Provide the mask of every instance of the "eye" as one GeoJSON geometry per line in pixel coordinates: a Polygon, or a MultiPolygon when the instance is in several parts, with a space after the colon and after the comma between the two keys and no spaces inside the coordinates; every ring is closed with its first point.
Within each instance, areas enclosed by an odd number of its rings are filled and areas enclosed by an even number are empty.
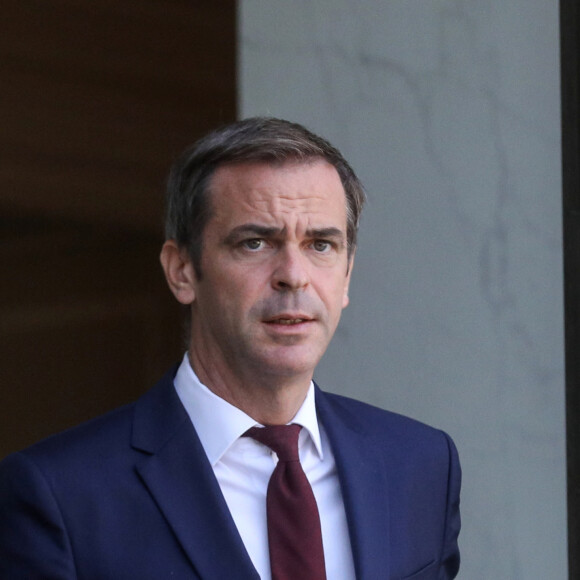
{"type": "Polygon", "coordinates": [[[263,248],[264,244],[264,240],[259,238],[254,238],[246,240],[242,241],[242,246],[247,249],[253,251],[259,250],[259,249],[263,248]]]}
{"type": "Polygon", "coordinates": [[[324,240],[317,240],[313,242],[312,246],[315,251],[320,253],[324,253],[328,252],[332,249],[332,245],[331,242],[324,240]]]}

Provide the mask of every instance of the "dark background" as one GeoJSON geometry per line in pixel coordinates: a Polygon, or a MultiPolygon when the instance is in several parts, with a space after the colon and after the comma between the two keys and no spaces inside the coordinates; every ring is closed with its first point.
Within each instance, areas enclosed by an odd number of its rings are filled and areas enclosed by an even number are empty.
{"type": "Polygon", "coordinates": [[[0,288],[0,456],[136,398],[182,357],[181,310],[166,288],[158,258],[161,243],[164,182],[171,162],[181,150],[209,129],[236,118],[236,5],[235,1],[165,0],[11,0],[3,2],[0,44],[0,261],[3,267],[0,288]]]}
{"type": "Polygon", "coordinates": [[[576,0],[560,0],[562,104],[563,175],[564,269],[566,356],[567,461],[568,479],[568,529],[569,579],[580,579],[580,41],[580,11],[576,0]]]}

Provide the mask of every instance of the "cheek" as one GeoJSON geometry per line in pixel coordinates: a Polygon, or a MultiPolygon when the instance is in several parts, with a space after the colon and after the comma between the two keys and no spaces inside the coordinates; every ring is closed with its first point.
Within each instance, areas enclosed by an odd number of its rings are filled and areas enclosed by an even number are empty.
{"type": "Polygon", "coordinates": [[[324,300],[330,310],[331,309],[335,312],[338,317],[343,308],[347,306],[349,302],[348,293],[348,286],[345,281],[344,277],[338,277],[326,285],[322,291],[324,292],[324,300]]]}
{"type": "Polygon", "coordinates": [[[237,276],[233,273],[229,276],[223,277],[215,288],[215,295],[214,299],[217,304],[218,308],[221,306],[224,310],[239,316],[252,307],[259,298],[258,286],[258,282],[246,272],[245,275],[237,276]]]}

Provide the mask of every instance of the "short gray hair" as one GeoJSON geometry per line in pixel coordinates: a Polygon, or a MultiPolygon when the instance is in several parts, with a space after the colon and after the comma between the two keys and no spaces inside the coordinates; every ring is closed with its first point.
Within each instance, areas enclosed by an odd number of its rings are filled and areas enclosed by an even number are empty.
{"type": "Polygon", "coordinates": [[[364,188],[351,167],[339,151],[327,141],[311,132],[301,125],[277,118],[257,117],[239,121],[213,131],[185,150],[172,167],[168,181],[166,204],[166,239],[174,239],[178,245],[187,249],[198,277],[201,276],[202,237],[204,229],[212,214],[209,191],[211,178],[218,167],[228,164],[248,162],[263,162],[275,164],[287,162],[310,162],[320,158],[335,167],[344,188],[347,202],[347,238],[349,257],[355,249],[360,216],[365,199],[364,188]]]}

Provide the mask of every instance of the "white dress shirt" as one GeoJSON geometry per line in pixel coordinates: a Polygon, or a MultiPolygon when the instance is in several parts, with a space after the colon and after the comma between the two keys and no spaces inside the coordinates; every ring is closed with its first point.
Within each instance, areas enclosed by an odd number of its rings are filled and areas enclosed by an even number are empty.
{"type": "MultiPolygon", "coordinates": [[[[242,436],[249,428],[258,425],[252,418],[212,392],[200,382],[192,368],[186,353],[174,381],[176,391],[194,425],[246,549],[262,580],[271,580],[268,546],[266,508],[266,495],[268,483],[277,461],[276,454],[253,439],[242,436]]],[[[291,422],[303,426],[299,438],[299,453],[301,464],[312,487],[320,515],[325,562],[328,580],[354,580],[355,573],[345,512],[333,454],[324,429],[318,423],[315,406],[313,384],[311,383],[306,399],[291,422]]]]}

